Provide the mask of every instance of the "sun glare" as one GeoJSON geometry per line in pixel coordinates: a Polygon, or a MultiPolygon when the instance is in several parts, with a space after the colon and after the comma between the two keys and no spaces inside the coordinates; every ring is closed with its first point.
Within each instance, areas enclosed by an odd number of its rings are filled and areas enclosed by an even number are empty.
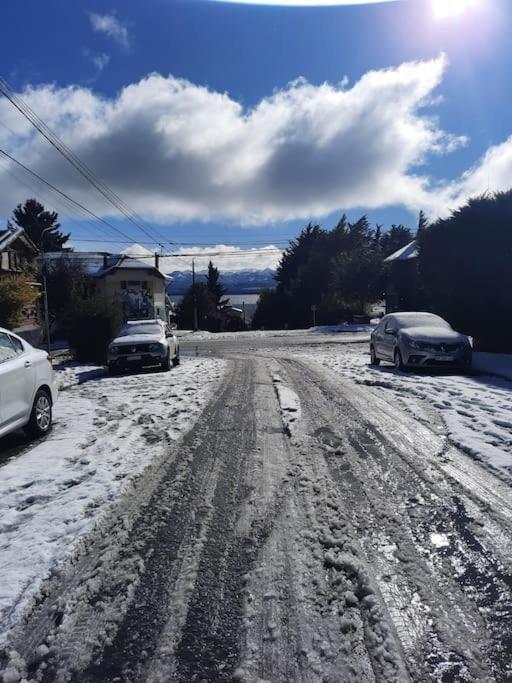
{"type": "Polygon", "coordinates": [[[434,13],[437,18],[443,18],[459,16],[463,14],[472,8],[476,4],[476,0],[431,0],[434,13]]]}

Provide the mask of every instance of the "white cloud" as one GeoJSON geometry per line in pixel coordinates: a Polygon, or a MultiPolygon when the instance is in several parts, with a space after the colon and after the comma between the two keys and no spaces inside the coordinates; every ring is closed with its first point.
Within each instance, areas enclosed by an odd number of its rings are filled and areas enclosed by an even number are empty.
{"type": "Polygon", "coordinates": [[[130,44],[130,36],[127,28],[114,14],[107,14],[103,15],[95,13],[90,13],[89,17],[92,25],[95,31],[103,33],[116,41],[125,48],[128,48],[130,44]]]}
{"type": "Polygon", "coordinates": [[[108,64],[110,60],[110,56],[104,53],[99,54],[91,56],[91,60],[98,70],[98,71],[102,71],[108,64]]]}
{"type": "MultiPolygon", "coordinates": [[[[492,184],[508,182],[511,141],[490,150],[481,163],[456,182],[448,181],[441,187],[425,170],[430,155],[449,153],[467,140],[446,133],[429,111],[436,105],[435,89],[441,82],[447,64],[443,56],[430,61],[406,63],[394,68],[369,72],[349,88],[348,83],[312,85],[301,78],[247,109],[227,94],[215,92],[182,79],[154,74],[123,89],[116,98],[106,99],[85,88],[42,85],[26,89],[21,96],[89,167],[146,219],[160,221],[230,219],[240,222],[319,218],[337,210],[403,205],[415,211],[423,207],[432,214],[443,211],[471,191],[481,191],[481,176],[493,167],[492,184]]],[[[107,216],[116,212],[42,140],[5,100],[0,102],[0,119],[18,133],[14,137],[0,127],[0,143],[25,163],[95,211],[107,216]]],[[[25,198],[27,191],[0,166],[0,211],[9,214],[16,202],[25,198]]]]}
{"type": "MultiPolygon", "coordinates": [[[[282,255],[282,250],[272,245],[250,249],[235,247],[228,245],[219,244],[214,246],[204,247],[181,247],[173,252],[175,256],[161,258],[160,263],[161,270],[168,273],[178,270],[190,270],[193,258],[197,271],[206,270],[210,259],[222,271],[255,270],[262,270],[268,268],[275,269],[282,255]]],[[[154,253],[139,244],[133,244],[121,253],[134,257],[148,256],[154,253]]]]}
{"type": "Polygon", "coordinates": [[[459,205],[468,197],[482,194],[487,192],[506,191],[512,187],[512,135],[504,142],[488,149],[481,159],[458,180],[448,185],[448,199],[444,200],[448,206],[459,205]]]}

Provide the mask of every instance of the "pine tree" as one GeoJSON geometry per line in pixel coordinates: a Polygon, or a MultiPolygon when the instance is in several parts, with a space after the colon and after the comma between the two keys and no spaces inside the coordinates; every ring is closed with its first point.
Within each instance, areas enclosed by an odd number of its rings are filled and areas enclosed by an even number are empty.
{"type": "Polygon", "coordinates": [[[207,289],[213,297],[217,305],[226,305],[229,300],[221,300],[225,293],[225,289],[220,282],[220,271],[213,264],[211,260],[208,265],[208,270],[206,278],[206,285],[207,289]]]}
{"type": "Polygon", "coordinates": [[[379,224],[377,224],[376,227],[374,234],[374,243],[376,247],[379,247],[381,241],[382,235],[382,226],[379,224]]]}
{"type": "Polygon", "coordinates": [[[424,230],[428,227],[428,221],[425,214],[422,210],[420,210],[419,215],[418,224],[418,228],[417,232],[419,233],[424,230]]]}
{"type": "Polygon", "coordinates": [[[62,251],[65,247],[65,243],[69,240],[70,234],[64,234],[60,232],[60,225],[57,212],[50,212],[45,210],[44,206],[35,199],[32,198],[25,201],[23,205],[19,204],[13,211],[13,219],[18,226],[24,229],[29,238],[33,241],[35,245],[45,251],[62,251]],[[43,234],[43,230],[49,230],[43,234]]]}

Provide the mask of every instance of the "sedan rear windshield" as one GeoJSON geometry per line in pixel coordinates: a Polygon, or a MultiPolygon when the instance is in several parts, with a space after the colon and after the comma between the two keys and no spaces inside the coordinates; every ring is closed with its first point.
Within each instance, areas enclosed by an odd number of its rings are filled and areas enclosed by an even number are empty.
{"type": "Polygon", "coordinates": [[[162,335],[162,330],[159,325],[145,324],[140,325],[131,325],[123,327],[120,332],[118,336],[143,335],[162,335]]]}

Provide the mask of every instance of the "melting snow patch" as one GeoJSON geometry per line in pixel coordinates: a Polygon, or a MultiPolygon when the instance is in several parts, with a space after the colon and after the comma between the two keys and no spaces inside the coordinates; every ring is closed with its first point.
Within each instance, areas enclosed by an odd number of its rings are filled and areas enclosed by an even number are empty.
{"type": "Polygon", "coordinates": [[[279,401],[283,423],[288,434],[292,436],[297,426],[301,411],[299,398],[296,393],[292,391],[289,387],[285,386],[281,377],[276,371],[272,375],[274,385],[279,401]]]}
{"type": "Polygon", "coordinates": [[[438,533],[430,533],[430,539],[431,543],[437,548],[449,547],[450,542],[446,534],[438,533]]]}

